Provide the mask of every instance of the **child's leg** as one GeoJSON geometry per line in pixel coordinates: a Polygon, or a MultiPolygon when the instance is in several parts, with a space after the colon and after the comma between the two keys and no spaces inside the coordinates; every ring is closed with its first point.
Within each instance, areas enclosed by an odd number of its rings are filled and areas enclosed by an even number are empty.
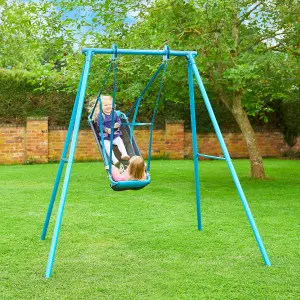
{"type": "Polygon", "coordinates": [[[124,144],[122,139],[120,138],[122,137],[118,137],[114,139],[114,144],[117,145],[118,148],[121,153],[122,157],[121,158],[125,160],[129,160],[130,157],[129,156],[127,152],[124,144]]]}
{"type": "MultiPolygon", "coordinates": [[[[110,141],[108,140],[104,140],[104,144],[106,152],[109,158],[110,150],[110,141]]],[[[114,152],[113,150],[112,152],[112,163],[115,164],[118,162],[118,159],[115,157],[114,152]]]]}

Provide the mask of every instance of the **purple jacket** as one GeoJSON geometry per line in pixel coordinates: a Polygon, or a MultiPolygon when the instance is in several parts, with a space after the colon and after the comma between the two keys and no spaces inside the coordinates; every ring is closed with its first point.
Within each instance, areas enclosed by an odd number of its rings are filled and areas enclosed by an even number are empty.
{"type": "MultiPolygon", "coordinates": [[[[97,124],[99,127],[100,133],[101,132],[102,129],[103,135],[105,140],[109,140],[110,139],[110,135],[106,132],[104,131],[107,129],[111,129],[112,118],[112,114],[108,115],[102,113],[102,124],[100,124],[100,113],[97,119],[97,124]]],[[[114,139],[122,135],[122,134],[119,127],[117,130],[115,127],[114,132],[114,139]]],[[[115,111],[114,114],[114,123],[119,123],[121,126],[121,121],[119,117],[115,111]]],[[[99,132],[99,136],[100,134],[99,132]]]]}

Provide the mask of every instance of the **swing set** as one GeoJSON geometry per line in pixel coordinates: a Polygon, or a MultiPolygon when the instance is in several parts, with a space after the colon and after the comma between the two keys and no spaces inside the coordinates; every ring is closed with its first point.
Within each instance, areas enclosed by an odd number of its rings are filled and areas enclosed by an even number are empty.
{"type": "Polygon", "coordinates": [[[111,49],[89,48],[84,48],[82,51],[85,56],[85,60],[76,96],[70,121],[57,173],[41,235],[41,240],[45,240],[46,235],[55,200],[65,163],[67,164],[54,230],[49,253],[45,276],[47,279],[51,276],[66,199],[75,152],[86,90],[88,81],[88,77],[93,55],[110,54],[112,55],[110,64],[105,78],[91,113],[88,118],[88,122],[94,134],[98,148],[106,168],[111,188],[115,191],[142,189],[151,182],[150,173],[150,167],[152,147],[153,130],[168,61],[171,56],[186,57],[188,68],[188,77],[192,139],[197,219],[197,224],[198,230],[202,230],[202,224],[200,202],[200,190],[198,164],[198,158],[201,157],[226,161],[240,198],[263,259],[266,266],[271,266],[271,264],[253,217],[235,170],[208,97],[194,59],[197,54],[195,51],[177,51],[171,50],[166,45],[163,50],[151,50],[119,49],[114,44],[111,49]],[[147,175],[146,180],[119,181],[119,182],[114,181],[111,175],[112,161],[112,151],[115,151],[116,155],[119,160],[118,151],[113,150],[113,143],[114,121],[111,122],[110,149],[110,155],[107,154],[104,148],[104,138],[103,133],[93,120],[93,115],[99,102],[100,111],[99,116],[101,125],[102,119],[102,109],[101,96],[107,82],[109,76],[113,69],[113,87],[112,116],[117,113],[121,119],[121,123],[122,138],[129,156],[141,155],[140,151],[134,137],[134,128],[137,126],[150,126],[150,132],[147,167],[146,171],[147,175]],[[162,56],[164,59],[148,83],[127,114],[115,110],[116,94],[117,60],[118,55],[149,55],[162,56]],[[195,110],[194,83],[194,77],[197,82],[213,126],[224,156],[220,157],[198,153],[195,110]],[[161,76],[152,119],[150,123],[142,123],[136,122],[139,107],[144,95],[155,80],[160,73],[161,76]]]}

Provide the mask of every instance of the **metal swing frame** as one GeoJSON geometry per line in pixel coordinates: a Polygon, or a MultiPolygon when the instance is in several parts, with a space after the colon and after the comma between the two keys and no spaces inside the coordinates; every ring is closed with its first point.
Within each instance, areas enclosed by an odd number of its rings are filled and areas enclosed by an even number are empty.
{"type": "Polygon", "coordinates": [[[88,77],[93,55],[103,54],[142,55],[169,56],[186,57],[188,64],[188,76],[191,124],[192,130],[192,141],[196,198],[197,226],[200,231],[202,228],[202,223],[200,201],[200,187],[198,165],[198,160],[199,156],[226,161],[247,217],[266,266],[272,266],[255,222],[245,196],[231,159],[209,100],[194,58],[198,53],[195,51],[177,51],[166,48],[163,50],[150,50],[118,49],[114,47],[111,49],[89,48],[84,48],[82,51],[85,56],[85,60],[78,88],[70,121],[55,181],[46,216],[40,240],[44,240],[46,235],[55,200],[65,163],[67,164],[54,230],[50,249],[48,259],[45,276],[47,278],[51,277],[62,220],[70,178],[77,142],[86,89],[87,87],[88,77]],[[206,107],[222,150],[224,157],[219,157],[198,153],[195,108],[194,85],[194,79],[196,79],[206,107]]]}

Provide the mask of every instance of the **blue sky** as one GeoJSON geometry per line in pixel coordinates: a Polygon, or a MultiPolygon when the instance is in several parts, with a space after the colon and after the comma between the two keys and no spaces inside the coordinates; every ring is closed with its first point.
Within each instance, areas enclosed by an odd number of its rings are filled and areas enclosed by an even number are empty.
{"type": "MultiPolygon", "coordinates": [[[[64,14],[64,18],[71,19],[75,19],[73,20],[79,19],[86,22],[87,24],[86,26],[82,25],[77,30],[77,25],[70,25],[69,29],[70,29],[74,32],[74,36],[76,40],[81,41],[85,43],[92,43],[93,38],[93,34],[88,34],[92,29],[92,19],[95,18],[95,14],[89,6],[81,6],[76,9],[69,11],[64,14]]],[[[130,24],[136,23],[136,19],[134,17],[135,13],[133,12],[123,21],[130,24]]],[[[100,25],[93,28],[93,32],[101,33],[105,33],[105,27],[100,25]]],[[[26,3],[33,2],[38,2],[41,0],[20,0],[26,3]]],[[[74,45],[74,49],[79,49],[80,42],[74,45]]],[[[61,0],[50,0],[48,1],[54,3],[59,3],[61,0]]]]}
{"type": "MultiPolygon", "coordinates": [[[[66,18],[70,18],[75,20],[76,18],[80,17],[80,18],[84,17],[83,20],[85,20],[87,23],[92,24],[92,20],[95,16],[95,14],[91,11],[89,11],[89,7],[87,5],[86,9],[83,5],[82,7],[72,11],[67,12],[65,15],[66,18]]],[[[127,17],[124,21],[125,23],[132,24],[136,23],[136,20],[133,15],[135,14],[133,13],[127,17]]],[[[91,26],[81,26],[80,31],[81,33],[85,33],[89,31],[91,28],[91,26]]],[[[96,31],[100,32],[104,32],[104,27],[98,26],[100,28],[96,28],[96,31]]],[[[38,2],[41,0],[21,0],[24,2],[38,2]]],[[[61,2],[58,0],[49,0],[52,2],[57,3],[61,2]]]]}

